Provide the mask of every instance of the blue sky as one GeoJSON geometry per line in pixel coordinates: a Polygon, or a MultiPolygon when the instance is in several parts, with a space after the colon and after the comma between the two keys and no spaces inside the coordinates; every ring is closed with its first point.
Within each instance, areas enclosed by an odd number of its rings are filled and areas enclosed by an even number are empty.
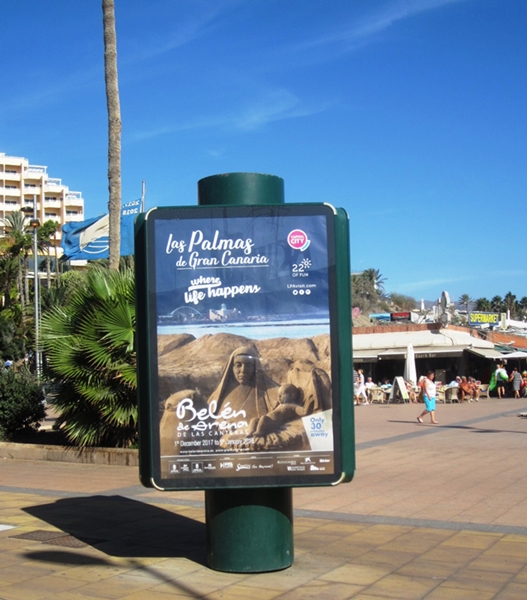
{"type": "MultiPolygon", "coordinates": [[[[385,289],[433,301],[445,289],[455,301],[462,294],[490,297],[512,291],[519,298],[527,295],[526,237],[524,230],[527,184],[527,2],[514,0],[151,0],[116,0],[119,78],[123,126],[122,141],[123,202],[140,197],[142,179],[147,185],[147,207],[196,204],[196,181],[212,174],[240,171],[266,172],[285,178],[286,202],[328,202],[347,209],[351,219],[352,271],[378,268],[387,280],[385,289]]],[[[2,13],[0,121],[0,151],[48,166],[48,173],[84,195],[87,218],[107,211],[107,118],[104,85],[101,2],[45,1],[14,2],[2,13]]]]}

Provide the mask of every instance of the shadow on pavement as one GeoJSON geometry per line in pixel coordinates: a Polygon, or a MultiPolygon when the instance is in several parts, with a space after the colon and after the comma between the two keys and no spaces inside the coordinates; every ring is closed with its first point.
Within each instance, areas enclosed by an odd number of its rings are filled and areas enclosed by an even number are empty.
{"type": "Polygon", "coordinates": [[[88,496],[59,499],[52,503],[27,507],[24,510],[33,516],[69,534],[79,540],[111,556],[122,557],[183,557],[203,565],[206,561],[206,553],[205,524],[163,509],[120,496],[88,496]]]}

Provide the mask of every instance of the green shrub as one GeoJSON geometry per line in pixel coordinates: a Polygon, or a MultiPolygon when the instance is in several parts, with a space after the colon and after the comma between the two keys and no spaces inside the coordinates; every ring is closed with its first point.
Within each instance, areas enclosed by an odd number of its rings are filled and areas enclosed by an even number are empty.
{"type": "Polygon", "coordinates": [[[16,325],[12,315],[13,311],[11,310],[5,310],[0,313],[0,356],[5,360],[8,358],[15,361],[23,357],[25,352],[25,345],[22,331],[16,325]]]}
{"type": "Polygon", "coordinates": [[[135,284],[133,270],[113,271],[100,267],[92,267],[62,306],[57,306],[47,312],[42,319],[41,341],[44,348],[48,375],[60,384],[54,400],[54,408],[59,414],[56,424],[61,427],[69,442],[77,446],[129,447],[137,441],[136,355],[134,345],[135,319],[135,284]]]}
{"type": "Polygon", "coordinates": [[[0,439],[9,440],[17,433],[33,431],[38,429],[40,421],[45,417],[44,396],[42,389],[34,377],[26,370],[15,372],[10,369],[0,371],[0,439]]]}

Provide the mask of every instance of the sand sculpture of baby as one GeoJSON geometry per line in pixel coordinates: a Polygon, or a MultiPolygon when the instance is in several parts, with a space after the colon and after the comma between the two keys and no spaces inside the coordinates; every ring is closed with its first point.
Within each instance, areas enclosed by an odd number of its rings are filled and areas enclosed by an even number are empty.
{"type": "Polygon", "coordinates": [[[258,437],[263,437],[278,430],[287,423],[307,414],[303,404],[303,393],[301,389],[292,384],[283,384],[278,391],[278,397],[279,405],[267,414],[259,418],[252,419],[249,425],[249,434],[258,437]]]}

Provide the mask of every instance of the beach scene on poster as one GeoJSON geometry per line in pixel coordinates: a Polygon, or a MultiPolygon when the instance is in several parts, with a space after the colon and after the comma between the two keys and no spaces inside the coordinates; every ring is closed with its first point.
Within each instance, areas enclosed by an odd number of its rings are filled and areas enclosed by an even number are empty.
{"type": "Polygon", "coordinates": [[[158,401],[153,418],[158,419],[160,472],[163,478],[193,477],[242,477],[295,474],[330,475],[334,472],[333,404],[331,368],[328,243],[326,217],[322,215],[192,219],[158,219],[155,223],[155,297],[157,328],[158,401]]]}

